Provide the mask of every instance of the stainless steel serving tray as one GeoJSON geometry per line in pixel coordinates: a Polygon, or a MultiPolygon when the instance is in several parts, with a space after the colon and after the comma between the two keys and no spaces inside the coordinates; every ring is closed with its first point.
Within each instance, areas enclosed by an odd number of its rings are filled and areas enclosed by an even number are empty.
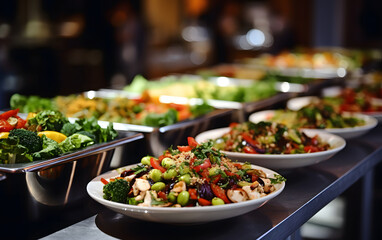
{"type": "MultiPolygon", "coordinates": [[[[260,110],[273,105],[287,100],[309,90],[309,86],[301,84],[296,84],[284,82],[275,83],[275,88],[279,92],[270,97],[249,102],[244,102],[230,101],[211,99],[206,100],[209,105],[217,109],[229,109],[233,110],[233,121],[245,122],[249,114],[255,111],[260,110]]],[[[154,79],[154,81],[162,81],[166,78],[182,79],[186,78],[192,81],[206,80],[218,86],[235,86],[246,87],[251,85],[256,80],[250,79],[241,79],[226,77],[209,77],[206,79],[199,75],[187,74],[175,74],[158,79],[154,79]]],[[[105,89],[101,89],[98,91],[93,91],[85,93],[85,96],[89,97],[105,97],[109,98],[115,96],[122,95],[128,95],[132,96],[137,93],[130,93],[121,90],[105,89]]],[[[204,100],[197,98],[191,98],[163,95],[158,98],[160,102],[167,103],[190,104],[190,105],[197,104],[204,100]]]]}
{"type": "MultiPolygon", "coordinates": [[[[139,151],[139,146],[143,140],[143,135],[139,133],[127,132],[122,131],[116,140],[92,146],[85,149],[48,160],[34,161],[36,162],[9,165],[1,164],[0,169],[0,204],[3,208],[0,212],[0,231],[4,235],[12,234],[12,238],[19,239],[38,238],[41,236],[35,235],[37,230],[45,235],[84,219],[96,213],[93,202],[87,194],[86,189],[86,184],[95,177],[111,169],[110,164],[116,149],[121,148],[130,148],[130,152],[137,150],[139,151]]],[[[130,160],[131,163],[137,160],[130,160]]]]}
{"type": "MultiPolygon", "coordinates": [[[[4,164],[0,164],[0,173],[18,173],[39,171],[70,162],[75,161],[94,155],[101,154],[105,152],[109,151],[133,141],[143,138],[143,134],[131,132],[125,132],[123,131],[118,133],[120,135],[114,140],[109,142],[97,144],[93,145],[81,150],[70,153],[54,158],[47,160],[42,160],[34,161],[26,163],[4,164]]],[[[100,164],[101,169],[105,167],[104,164],[100,164]]]]}
{"type": "MultiPolygon", "coordinates": [[[[199,118],[182,121],[168,126],[160,127],[152,127],[139,125],[119,123],[113,123],[114,130],[123,131],[129,131],[140,132],[144,134],[144,139],[145,145],[143,148],[145,153],[150,155],[157,156],[161,155],[164,150],[168,149],[171,145],[175,146],[180,145],[187,145],[187,137],[192,136],[193,137],[202,132],[210,129],[228,126],[232,122],[233,114],[232,109],[218,109],[199,118]]],[[[126,165],[125,158],[121,157],[120,162],[116,162],[112,165],[119,166],[126,165]]],[[[98,121],[99,125],[103,127],[107,126],[110,122],[106,121],[98,121]]],[[[123,155],[128,155],[132,153],[124,151],[123,155]]]]}

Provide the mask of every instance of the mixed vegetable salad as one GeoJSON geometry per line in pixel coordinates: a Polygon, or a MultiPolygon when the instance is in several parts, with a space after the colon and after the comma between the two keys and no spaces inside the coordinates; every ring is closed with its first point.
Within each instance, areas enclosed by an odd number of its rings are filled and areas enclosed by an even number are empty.
{"type": "Polygon", "coordinates": [[[107,179],[100,179],[104,183],[103,190],[103,195],[104,199],[127,204],[150,207],[184,207],[217,205],[241,202],[263,197],[275,191],[275,185],[287,180],[281,176],[276,174],[270,178],[262,170],[253,168],[250,164],[245,164],[233,162],[222,153],[214,147],[212,142],[207,142],[199,145],[192,137],[188,137],[188,146],[178,146],[176,150],[171,147],[162,155],[157,158],[149,156],[143,157],[140,164],[133,168],[127,170],[123,170],[118,177],[107,179]]]}
{"type": "Polygon", "coordinates": [[[362,126],[366,124],[365,120],[357,117],[356,115],[341,113],[334,107],[330,104],[323,102],[316,103],[311,103],[297,111],[287,110],[276,110],[274,116],[269,120],[284,124],[290,127],[295,128],[316,128],[320,129],[331,128],[349,128],[353,127],[362,126]]]}
{"type": "Polygon", "coordinates": [[[282,124],[278,124],[274,122],[260,122],[258,123],[246,122],[241,124],[235,123],[230,124],[230,131],[225,134],[221,137],[214,140],[214,147],[221,150],[233,152],[237,152],[253,154],[288,154],[309,153],[329,150],[330,145],[321,141],[317,135],[313,137],[309,137],[305,133],[293,128],[289,128],[282,124]]]}
{"type": "Polygon", "coordinates": [[[27,97],[15,93],[11,98],[10,103],[12,109],[20,108],[21,112],[25,112],[47,110],[57,110],[63,113],[66,117],[85,118],[95,117],[99,120],[114,122],[160,127],[173,124],[179,121],[190,119],[206,114],[214,109],[205,103],[198,105],[166,104],[157,102],[153,102],[146,98],[135,99],[119,98],[103,99],[105,98],[87,98],[82,95],[58,96],[51,100],[34,96],[27,97]]]}
{"type": "Polygon", "coordinates": [[[339,96],[333,97],[326,97],[322,100],[324,103],[332,105],[337,111],[342,112],[365,112],[369,113],[376,112],[382,112],[382,88],[381,84],[370,84],[372,85],[362,86],[354,89],[350,88],[346,88],[342,90],[339,96]]]}
{"type": "Polygon", "coordinates": [[[30,162],[36,160],[45,160],[99,143],[110,141],[116,138],[118,134],[113,128],[111,123],[105,130],[99,126],[95,118],[77,120],[73,123],[70,123],[67,118],[63,116],[61,112],[53,110],[47,110],[36,113],[29,113],[27,119],[25,120],[18,116],[19,109],[16,109],[0,114],[0,164],[8,164],[30,162]]]}

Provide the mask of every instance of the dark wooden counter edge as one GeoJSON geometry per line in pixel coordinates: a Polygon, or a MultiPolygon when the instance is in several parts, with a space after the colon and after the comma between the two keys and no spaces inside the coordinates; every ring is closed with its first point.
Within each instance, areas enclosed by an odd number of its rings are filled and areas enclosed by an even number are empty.
{"type": "Polygon", "coordinates": [[[336,180],[324,189],[313,198],[302,206],[301,208],[291,214],[281,222],[273,227],[257,239],[285,239],[296,231],[301,226],[305,223],[315,214],[324,207],[331,201],[337,197],[365,175],[369,171],[373,169],[378,163],[382,162],[382,147],[380,147],[357,164],[349,171],[341,177],[336,180]],[[305,211],[303,210],[309,206],[309,211],[305,211]],[[291,226],[296,226],[296,228],[292,228],[291,226]]]}

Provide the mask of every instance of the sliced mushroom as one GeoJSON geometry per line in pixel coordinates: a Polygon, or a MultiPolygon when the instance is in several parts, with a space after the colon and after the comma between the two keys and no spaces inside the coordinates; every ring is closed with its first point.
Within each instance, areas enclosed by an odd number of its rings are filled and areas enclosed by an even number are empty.
{"type": "Polygon", "coordinates": [[[181,193],[179,192],[186,191],[186,183],[183,181],[179,181],[179,182],[175,184],[172,190],[174,192],[181,193]]]}
{"type": "Polygon", "coordinates": [[[149,191],[145,194],[144,201],[144,202],[137,205],[140,206],[151,207],[151,203],[152,199],[151,194],[149,191]]]}
{"type": "Polygon", "coordinates": [[[271,192],[275,190],[274,186],[272,185],[270,179],[260,178],[263,180],[264,184],[263,188],[265,193],[267,193],[271,192]]]}
{"type": "Polygon", "coordinates": [[[136,174],[134,174],[124,177],[125,180],[129,182],[131,182],[136,176],[136,174]]]}
{"type": "Polygon", "coordinates": [[[150,189],[151,187],[148,181],[146,180],[137,178],[133,186],[133,192],[134,196],[136,196],[141,192],[143,191],[144,192],[150,189]]]}
{"type": "Polygon", "coordinates": [[[143,192],[139,192],[141,193],[136,197],[135,198],[136,201],[140,201],[143,200],[147,191],[143,192]]]}
{"type": "Polygon", "coordinates": [[[241,188],[247,193],[247,194],[250,200],[257,199],[261,197],[261,195],[257,190],[257,188],[256,188],[252,190],[251,186],[245,186],[241,188]]]}
{"type": "Polygon", "coordinates": [[[230,189],[227,191],[227,195],[230,200],[235,203],[242,202],[248,200],[248,196],[246,192],[245,191],[241,189],[237,189],[233,190],[234,189],[230,189]]]}

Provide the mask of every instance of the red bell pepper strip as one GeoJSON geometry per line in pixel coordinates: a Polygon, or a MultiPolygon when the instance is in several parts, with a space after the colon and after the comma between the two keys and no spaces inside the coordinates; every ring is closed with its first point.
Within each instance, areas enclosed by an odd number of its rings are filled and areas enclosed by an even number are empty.
{"type": "Polygon", "coordinates": [[[19,111],[19,109],[13,109],[15,110],[10,110],[1,114],[0,115],[0,119],[6,120],[10,117],[13,117],[17,115],[19,111]]]}
{"type": "Polygon", "coordinates": [[[0,132],[8,132],[12,130],[13,128],[14,130],[14,126],[10,125],[7,120],[1,119],[0,120],[0,132]]]}
{"type": "Polygon", "coordinates": [[[242,137],[249,145],[254,146],[258,144],[258,142],[251,137],[248,133],[242,133],[241,135],[242,137]]]}
{"type": "Polygon", "coordinates": [[[199,198],[198,201],[198,203],[202,206],[208,206],[212,204],[211,201],[208,200],[203,198],[199,198]]]}
{"type": "Polygon", "coordinates": [[[18,120],[16,127],[17,129],[24,128],[25,125],[27,121],[17,116],[16,116],[18,120]]]}
{"type": "Polygon", "coordinates": [[[99,180],[105,185],[109,183],[106,179],[102,178],[99,180]]]}

